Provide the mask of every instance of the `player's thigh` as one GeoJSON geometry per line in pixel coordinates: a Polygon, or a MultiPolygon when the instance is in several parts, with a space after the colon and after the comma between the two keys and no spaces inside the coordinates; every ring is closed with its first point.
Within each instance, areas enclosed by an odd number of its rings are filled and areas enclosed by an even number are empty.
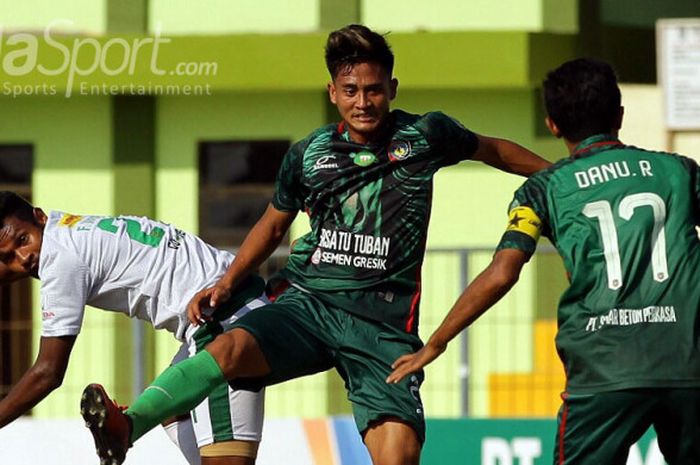
{"type": "Polygon", "coordinates": [[[393,418],[409,426],[413,429],[420,444],[425,440],[425,425],[423,408],[419,392],[420,387],[424,379],[423,370],[406,377],[398,384],[387,384],[385,380],[392,370],[391,365],[399,356],[418,350],[422,345],[419,339],[387,324],[362,319],[348,314],[345,333],[336,356],[336,368],[345,381],[349,399],[352,404],[354,418],[359,431],[363,433],[372,425],[386,418],[393,418]]]}
{"type": "Polygon", "coordinates": [[[660,396],[663,400],[657,409],[654,424],[658,439],[659,447],[668,465],[681,465],[700,464],[700,389],[670,389],[660,390],[660,396]]]}
{"type": "Polygon", "coordinates": [[[233,329],[241,329],[252,335],[270,369],[270,374],[250,380],[236,379],[234,383],[241,386],[269,385],[330,369],[333,365],[331,354],[324,336],[323,322],[319,320],[319,307],[324,305],[312,297],[291,288],[283,294],[272,304],[263,307],[242,317],[233,324],[233,329]]]}
{"type": "Polygon", "coordinates": [[[630,448],[644,433],[652,423],[654,405],[652,396],[648,390],[626,390],[592,394],[578,395],[563,393],[563,403],[559,411],[553,463],[557,465],[625,465],[630,448]]]}
{"type": "Polygon", "coordinates": [[[420,460],[421,444],[414,428],[401,420],[389,417],[385,417],[381,420],[373,423],[365,430],[364,441],[374,465],[418,465],[420,460]]]}

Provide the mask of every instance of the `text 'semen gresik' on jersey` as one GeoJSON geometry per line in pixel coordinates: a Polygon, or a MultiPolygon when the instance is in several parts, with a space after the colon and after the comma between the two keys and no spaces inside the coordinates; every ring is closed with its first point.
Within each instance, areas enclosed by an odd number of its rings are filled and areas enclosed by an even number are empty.
{"type": "Polygon", "coordinates": [[[80,216],[51,211],[45,228],[40,258],[41,302],[43,318],[42,336],[78,335],[82,324],[85,305],[118,312],[150,322],[157,329],[163,328],[175,334],[181,340],[187,325],[186,306],[195,292],[213,284],[223,275],[234,257],[228,252],[217,250],[196,237],[167,224],[141,217],[126,217],[80,216]]]}
{"type": "Polygon", "coordinates": [[[383,136],[373,145],[359,145],[351,141],[347,129],[342,125],[326,125],[292,147],[286,155],[277,178],[274,207],[282,211],[306,211],[310,217],[311,231],[294,243],[284,277],[308,290],[326,292],[376,291],[387,297],[383,302],[386,306],[380,312],[374,302],[356,302],[357,293],[345,305],[342,299],[333,297],[335,302],[349,311],[382,321],[405,322],[411,312],[417,310],[421,264],[423,259],[431,202],[433,176],[439,168],[471,158],[478,145],[476,136],[450,117],[438,112],[415,115],[396,110],[390,113],[388,127],[383,136]],[[408,298],[392,299],[395,293],[408,298]]]}
{"type": "Polygon", "coordinates": [[[700,287],[697,282],[700,265],[700,247],[696,227],[700,222],[700,183],[697,164],[690,159],[665,153],[647,151],[622,144],[615,137],[600,135],[582,141],[572,156],[533,176],[516,193],[511,208],[509,225],[498,248],[517,248],[532,254],[540,232],[551,240],[562,257],[571,281],[559,303],[556,344],[567,374],[567,390],[575,394],[644,387],[700,387],[700,287]]]}

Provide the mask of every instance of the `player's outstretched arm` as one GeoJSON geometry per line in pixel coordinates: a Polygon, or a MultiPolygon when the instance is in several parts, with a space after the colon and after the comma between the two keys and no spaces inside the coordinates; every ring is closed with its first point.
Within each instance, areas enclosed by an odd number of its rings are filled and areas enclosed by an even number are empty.
{"type": "Polygon", "coordinates": [[[386,378],[386,383],[397,383],[406,376],[421,369],[434,360],[445,351],[449,342],[466,327],[470,325],[486,311],[505,295],[518,280],[520,272],[529,257],[523,252],[516,249],[503,249],[496,253],[490,265],[465,289],[439,327],[431,336],[423,348],[415,353],[401,356],[392,365],[393,372],[386,378]]]}
{"type": "Polygon", "coordinates": [[[527,149],[513,142],[503,139],[495,138],[481,135],[477,135],[479,142],[479,147],[471,159],[481,161],[500,170],[524,176],[529,176],[534,173],[550,166],[550,162],[544,159],[527,149]]]}
{"type": "Polygon", "coordinates": [[[5,426],[24,414],[46,397],[52,391],[61,385],[76,336],[65,336],[61,337],[41,337],[39,353],[34,364],[21,378],[18,382],[0,402],[0,428],[5,426]]]}
{"type": "Polygon", "coordinates": [[[260,266],[277,248],[296,216],[297,212],[288,212],[280,211],[270,204],[263,215],[248,233],[235,258],[224,276],[212,287],[199,291],[189,302],[187,312],[189,321],[195,326],[205,320],[203,310],[208,307],[214,307],[228,299],[231,291],[246,277],[260,266]]]}

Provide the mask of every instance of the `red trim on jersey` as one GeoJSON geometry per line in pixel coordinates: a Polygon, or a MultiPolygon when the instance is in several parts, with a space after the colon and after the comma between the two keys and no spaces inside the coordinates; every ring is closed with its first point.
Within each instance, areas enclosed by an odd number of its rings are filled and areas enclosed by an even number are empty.
{"type": "Polygon", "coordinates": [[[290,282],[285,279],[279,282],[274,288],[270,289],[267,295],[269,301],[274,303],[279,296],[290,287],[290,282]]]}
{"type": "Polygon", "coordinates": [[[614,140],[616,141],[604,141],[592,144],[576,151],[571,155],[574,157],[580,156],[584,153],[596,148],[607,146],[620,146],[624,145],[620,141],[614,140]]]}
{"type": "Polygon", "coordinates": [[[416,310],[420,299],[421,291],[421,281],[420,279],[421,271],[419,266],[418,271],[418,276],[416,282],[417,287],[411,302],[410,310],[408,319],[406,325],[406,332],[411,333],[415,322],[416,314],[416,310]]]}
{"type": "Polygon", "coordinates": [[[337,131],[340,135],[341,134],[344,132],[345,128],[345,121],[341,121],[337,126],[337,131]]]}
{"type": "Polygon", "coordinates": [[[567,393],[563,393],[562,398],[564,402],[564,406],[561,421],[559,427],[559,434],[558,443],[559,447],[558,462],[559,465],[564,465],[565,461],[564,444],[564,437],[566,425],[568,414],[568,405],[566,402],[567,397],[567,393]]]}

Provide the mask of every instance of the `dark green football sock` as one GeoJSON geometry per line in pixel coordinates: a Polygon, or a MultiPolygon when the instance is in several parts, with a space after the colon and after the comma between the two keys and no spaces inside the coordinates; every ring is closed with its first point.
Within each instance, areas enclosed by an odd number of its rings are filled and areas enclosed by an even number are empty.
{"type": "Polygon", "coordinates": [[[220,385],[225,380],[221,370],[215,360],[209,352],[203,350],[193,357],[171,366],[155,379],[125,412],[132,419],[132,430],[130,439],[132,443],[166,419],[184,414],[190,411],[205,399],[213,389],[220,385]]]}

